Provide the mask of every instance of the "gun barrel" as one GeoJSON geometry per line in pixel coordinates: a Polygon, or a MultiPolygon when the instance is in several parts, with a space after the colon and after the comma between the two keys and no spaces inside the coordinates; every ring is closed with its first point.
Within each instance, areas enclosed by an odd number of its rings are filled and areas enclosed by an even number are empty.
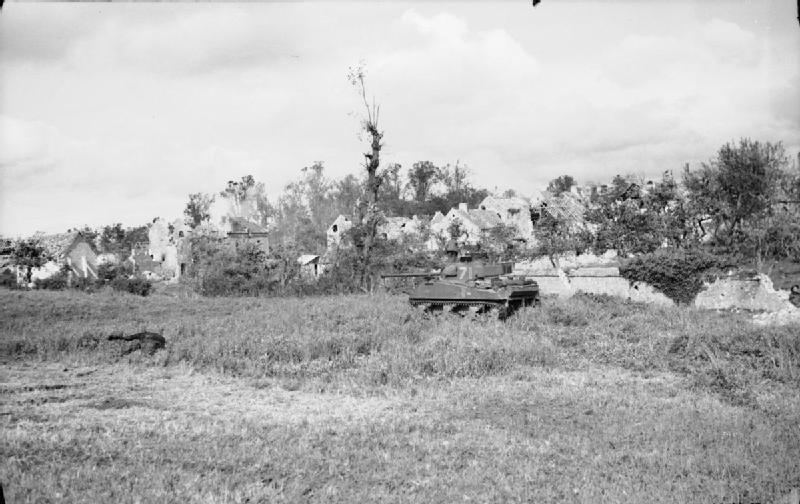
{"type": "Polygon", "coordinates": [[[405,278],[424,277],[431,277],[436,276],[440,273],[436,272],[428,272],[426,273],[400,273],[384,274],[380,274],[381,278],[402,278],[407,277],[405,278]]]}

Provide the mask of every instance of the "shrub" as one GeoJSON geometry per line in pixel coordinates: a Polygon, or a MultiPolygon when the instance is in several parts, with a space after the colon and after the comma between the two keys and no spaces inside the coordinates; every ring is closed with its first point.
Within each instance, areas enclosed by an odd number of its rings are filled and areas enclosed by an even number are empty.
{"type": "Polygon", "coordinates": [[[146,279],[140,278],[133,278],[129,279],[120,277],[121,278],[116,278],[109,283],[114,290],[126,292],[142,296],[146,296],[152,291],[152,283],[146,279]]]}
{"type": "Polygon", "coordinates": [[[725,258],[700,250],[661,249],[652,253],[644,254],[628,260],[623,263],[620,268],[620,274],[630,281],[642,281],[651,285],[679,304],[690,304],[703,287],[703,282],[709,280],[718,270],[731,266],[725,258]]]}
{"type": "Polygon", "coordinates": [[[133,274],[133,268],[128,264],[120,264],[106,263],[101,265],[97,268],[98,272],[98,278],[101,280],[111,281],[120,277],[127,277],[133,274]]]}
{"type": "Polygon", "coordinates": [[[17,276],[13,271],[7,270],[0,271],[0,287],[5,287],[11,289],[16,289],[20,287],[17,281],[17,276]]]}
{"type": "Polygon", "coordinates": [[[33,282],[36,289],[55,290],[63,290],[69,287],[69,273],[64,269],[49,277],[41,279],[37,279],[33,282]]]}

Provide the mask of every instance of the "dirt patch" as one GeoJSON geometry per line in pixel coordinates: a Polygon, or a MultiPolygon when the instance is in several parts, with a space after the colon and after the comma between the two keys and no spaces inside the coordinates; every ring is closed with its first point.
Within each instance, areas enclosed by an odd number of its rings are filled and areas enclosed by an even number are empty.
{"type": "Polygon", "coordinates": [[[30,404],[57,415],[80,407],[83,415],[135,409],[135,413],[126,413],[125,421],[156,421],[157,411],[169,411],[201,418],[213,418],[220,421],[245,419],[276,424],[320,424],[380,417],[389,413],[399,400],[382,397],[355,397],[351,394],[337,393],[319,393],[300,390],[300,384],[276,386],[249,387],[234,378],[210,373],[199,374],[188,368],[178,367],[168,370],[118,365],[112,365],[93,368],[88,373],[86,368],[66,371],[58,365],[8,367],[3,390],[15,393],[14,401],[17,405],[30,404]],[[78,396],[71,391],[76,388],[82,389],[78,396]],[[59,385],[48,385],[57,380],[64,381],[59,385]],[[42,385],[23,385],[38,382],[47,382],[42,385]]]}

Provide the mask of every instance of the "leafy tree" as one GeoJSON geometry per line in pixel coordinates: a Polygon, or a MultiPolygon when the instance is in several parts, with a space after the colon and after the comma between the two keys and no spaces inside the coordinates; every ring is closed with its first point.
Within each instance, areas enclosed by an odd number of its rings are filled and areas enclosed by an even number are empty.
{"type": "Polygon", "coordinates": [[[228,181],[226,188],[218,194],[224,198],[232,200],[233,204],[233,211],[235,216],[244,218],[255,222],[266,227],[270,225],[275,214],[275,210],[269,202],[266,192],[265,186],[263,182],[256,182],[255,178],[251,175],[245,175],[238,181],[228,181]]]}
{"type": "Polygon", "coordinates": [[[402,178],[400,174],[402,167],[399,163],[392,163],[383,170],[381,175],[383,179],[380,187],[379,202],[382,210],[389,215],[406,215],[408,204],[403,198],[403,185],[402,178]]]}
{"type": "Polygon", "coordinates": [[[615,176],[608,191],[596,198],[594,204],[586,213],[586,220],[595,225],[596,231],[593,246],[597,251],[615,249],[622,255],[634,253],[648,253],[666,245],[680,246],[689,240],[689,226],[684,201],[677,184],[671,174],[667,172],[657,184],[649,191],[643,191],[639,185],[628,178],[619,175],[615,176]]]}
{"type": "Polygon", "coordinates": [[[115,224],[104,226],[101,232],[100,239],[101,248],[106,252],[113,253],[122,253],[122,243],[125,237],[125,231],[121,223],[115,223],[115,224]]]}
{"type": "Polygon", "coordinates": [[[15,265],[25,269],[25,275],[26,283],[31,283],[32,273],[32,269],[42,267],[52,258],[38,239],[34,238],[30,238],[17,241],[14,246],[12,253],[12,260],[15,265]]]}
{"type": "Polygon", "coordinates": [[[439,173],[439,168],[429,161],[420,161],[414,163],[411,170],[408,173],[408,187],[411,189],[413,198],[417,203],[424,203],[431,194],[433,186],[437,181],[439,173]]]}
{"type": "Polygon", "coordinates": [[[546,255],[555,266],[556,257],[567,252],[576,251],[581,252],[586,248],[588,243],[591,241],[586,232],[573,230],[569,222],[562,218],[557,217],[548,212],[543,211],[537,220],[533,230],[539,254],[546,255]]]}
{"type": "Polygon", "coordinates": [[[776,219],[776,211],[779,207],[779,202],[791,193],[791,176],[788,170],[788,158],[781,143],[774,144],[755,141],[744,138],[736,145],[727,143],[721,147],[716,156],[694,173],[687,168],[684,172],[684,184],[687,190],[691,216],[699,232],[710,234],[712,243],[732,253],[737,253],[761,261],[773,253],[769,237],[775,234],[775,225],[786,226],[786,219],[776,219]]]}
{"type": "Polygon", "coordinates": [[[569,192],[572,186],[576,185],[575,179],[570,175],[561,175],[555,179],[551,180],[548,185],[547,190],[555,196],[557,196],[565,192],[569,192]]]}
{"type": "Polygon", "coordinates": [[[484,189],[477,189],[472,186],[469,181],[470,170],[465,166],[460,165],[458,160],[454,166],[448,165],[440,169],[438,178],[444,187],[445,191],[441,198],[433,198],[434,207],[430,208],[431,214],[438,210],[445,214],[450,208],[455,207],[460,203],[465,203],[471,208],[477,207],[481,201],[487,197],[489,193],[484,189]]]}
{"type": "Polygon", "coordinates": [[[447,228],[447,234],[451,240],[459,240],[464,235],[466,231],[464,230],[463,225],[460,219],[454,218],[450,223],[447,228]]]}
{"type": "Polygon", "coordinates": [[[221,196],[226,197],[233,197],[240,201],[245,199],[247,196],[248,190],[255,187],[256,183],[254,177],[251,175],[246,175],[241,178],[241,181],[236,181],[234,180],[228,181],[226,188],[220,193],[221,196]]]}
{"type": "Polygon", "coordinates": [[[138,243],[147,242],[148,238],[148,230],[146,226],[142,226],[130,228],[123,228],[121,223],[105,226],[102,230],[100,237],[100,244],[103,251],[123,256],[129,255],[131,251],[138,243]]]}
{"type": "Polygon", "coordinates": [[[193,229],[205,222],[209,221],[210,217],[210,208],[215,199],[213,195],[204,194],[202,193],[189,194],[189,200],[184,211],[184,215],[186,216],[186,223],[193,229]]]}
{"type": "MultiPolygon", "coordinates": [[[[335,214],[334,218],[340,214],[349,215],[353,215],[356,208],[364,196],[364,187],[362,181],[352,174],[348,174],[342,179],[334,182],[333,193],[333,199],[335,203],[335,214]]],[[[382,189],[385,184],[381,184],[382,189]]],[[[381,201],[385,200],[382,196],[381,201]]]]}
{"type": "Polygon", "coordinates": [[[87,225],[85,225],[77,229],[84,237],[88,241],[95,247],[99,245],[100,232],[97,230],[87,225]]]}

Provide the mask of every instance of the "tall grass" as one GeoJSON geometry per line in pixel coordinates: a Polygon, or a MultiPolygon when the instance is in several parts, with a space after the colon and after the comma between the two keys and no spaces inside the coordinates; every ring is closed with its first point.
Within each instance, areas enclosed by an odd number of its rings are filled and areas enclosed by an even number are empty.
{"type": "Polygon", "coordinates": [[[398,385],[414,379],[480,377],[505,374],[519,366],[558,366],[575,369],[587,365],[617,366],[640,372],[672,371],[690,375],[696,385],[716,391],[735,401],[747,400],[747,388],[763,380],[800,385],[800,342],[796,327],[756,327],[744,315],[701,311],[684,307],[661,307],[633,304],[609,297],[578,297],[568,300],[546,299],[541,308],[524,310],[505,322],[489,319],[466,320],[452,314],[428,319],[399,296],[368,295],[297,298],[183,298],[157,295],[145,298],[120,293],[26,292],[1,290],[0,295],[0,354],[5,359],[58,360],[68,358],[93,363],[123,358],[154,365],[186,363],[199,369],[215,369],[237,376],[330,380],[343,379],[371,385],[398,385]],[[161,331],[167,339],[166,349],[152,357],[133,354],[123,357],[117,344],[105,341],[107,334],[142,330],[161,331]]]}
{"type": "Polygon", "coordinates": [[[459,500],[529,502],[771,502],[799,483],[797,414],[800,407],[797,328],[755,327],[742,315],[637,305],[606,297],[577,297],[567,301],[546,299],[541,308],[524,310],[507,321],[462,319],[455,315],[427,318],[408,306],[404,297],[382,296],[248,299],[189,299],[157,294],[148,298],[118,293],[30,292],[0,291],[0,361],[19,360],[41,366],[12,366],[2,391],[10,407],[0,420],[0,465],[9,498],[15,501],[113,502],[134,497],[146,502],[447,502],[459,500]],[[107,334],[145,330],[163,332],[167,346],[152,357],[137,351],[126,355],[107,334]],[[119,361],[137,365],[102,365],[119,361]]]}

